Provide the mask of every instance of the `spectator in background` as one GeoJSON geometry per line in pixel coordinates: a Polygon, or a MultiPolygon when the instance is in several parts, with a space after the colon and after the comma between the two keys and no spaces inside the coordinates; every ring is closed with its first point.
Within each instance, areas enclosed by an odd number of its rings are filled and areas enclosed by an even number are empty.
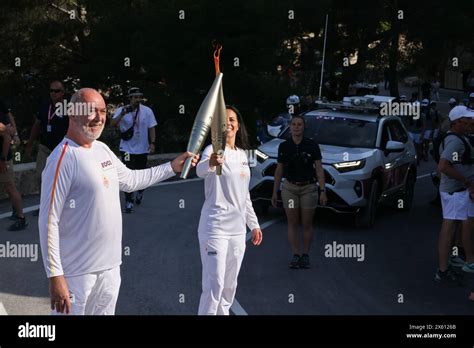
{"type": "Polygon", "coordinates": [[[473,150],[465,136],[471,131],[474,116],[474,112],[463,106],[457,106],[451,110],[449,117],[451,124],[450,130],[439,147],[440,158],[438,168],[441,174],[440,191],[443,216],[443,220],[438,243],[439,267],[435,275],[435,281],[442,283],[453,283],[460,284],[460,279],[452,269],[449,262],[455,231],[456,221],[461,221],[462,227],[462,243],[465,251],[466,259],[465,267],[470,269],[474,268],[474,256],[472,251],[471,228],[470,216],[474,217],[474,209],[470,209],[470,192],[473,188],[474,173],[471,158],[473,150]]]}
{"type": "MultiPolygon", "coordinates": [[[[49,100],[41,106],[31,130],[29,139],[26,146],[26,152],[27,158],[31,158],[32,154],[33,144],[39,139],[38,149],[36,161],[36,180],[41,188],[41,176],[46,164],[46,160],[54,149],[63,139],[67,131],[69,123],[69,116],[64,114],[65,110],[60,110],[58,103],[63,104],[65,91],[64,86],[60,81],[55,80],[50,83],[49,88],[49,100]]],[[[33,214],[38,217],[39,211],[35,211],[33,214]]]]}
{"type": "Polygon", "coordinates": [[[470,109],[474,109],[474,92],[470,93],[468,100],[468,105],[467,105],[470,109]]]}
{"type": "Polygon", "coordinates": [[[4,109],[0,111],[0,142],[2,149],[0,157],[0,181],[9,197],[13,207],[13,217],[15,221],[8,229],[10,231],[17,231],[25,229],[28,225],[23,213],[21,196],[16,187],[14,181],[14,177],[11,147],[11,142],[14,136],[17,135],[16,129],[10,122],[9,110],[4,109]]]}
{"type": "MultiPolygon", "coordinates": [[[[142,104],[143,94],[138,87],[129,88],[128,97],[131,104],[118,108],[112,118],[111,123],[112,127],[118,126],[121,132],[120,151],[122,156],[122,160],[129,169],[143,169],[147,168],[148,154],[155,153],[155,141],[156,137],[155,130],[157,123],[152,109],[142,104]],[[125,134],[129,132],[128,136],[125,134]]],[[[125,213],[132,213],[134,203],[140,205],[143,198],[143,194],[144,190],[139,190],[135,196],[135,192],[125,193],[125,205],[126,203],[125,213]]]]}
{"type": "Polygon", "coordinates": [[[431,84],[427,81],[426,81],[421,85],[422,97],[424,99],[430,99],[431,97],[431,84]]]}
{"type": "Polygon", "coordinates": [[[10,108],[6,103],[0,100],[0,112],[1,112],[7,115],[11,126],[13,127],[14,132],[11,141],[12,144],[19,145],[21,141],[20,140],[15,120],[10,108]]]}
{"type": "Polygon", "coordinates": [[[419,101],[419,93],[417,92],[413,92],[411,96],[411,99],[409,101],[410,103],[414,103],[419,101]]]}
{"type": "Polygon", "coordinates": [[[436,79],[432,82],[431,86],[432,94],[432,99],[436,101],[439,101],[440,99],[439,92],[441,84],[440,83],[438,79],[436,79]]]}
{"type": "MultiPolygon", "coordinates": [[[[422,106],[420,109],[420,114],[418,118],[409,117],[408,121],[408,125],[407,129],[411,139],[414,143],[416,151],[417,157],[417,164],[418,166],[423,155],[423,142],[422,135],[424,132],[425,112],[422,106]]],[[[421,102],[415,100],[413,104],[421,102]]]]}

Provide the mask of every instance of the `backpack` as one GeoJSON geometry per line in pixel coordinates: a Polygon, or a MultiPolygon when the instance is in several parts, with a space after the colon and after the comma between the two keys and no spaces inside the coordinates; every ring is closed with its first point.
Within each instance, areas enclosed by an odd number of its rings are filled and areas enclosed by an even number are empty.
{"type": "Polygon", "coordinates": [[[455,136],[459,138],[462,142],[464,147],[464,151],[460,163],[463,165],[474,164],[474,162],[471,156],[471,147],[465,137],[454,133],[444,133],[433,139],[433,149],[432,154],[435,161],[439,163],[440,157],[440,153],[439,149],[441,144],[444,149],[444,141],[446,137],[451,136],[455,136]]]}

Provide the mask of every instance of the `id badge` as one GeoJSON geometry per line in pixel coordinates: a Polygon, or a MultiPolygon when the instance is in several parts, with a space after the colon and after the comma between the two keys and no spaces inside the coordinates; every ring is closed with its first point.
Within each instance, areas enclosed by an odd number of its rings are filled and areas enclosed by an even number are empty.
{"type": "Polygon", "coordinates": [[[47,128],[47,132],[51,132],[52,130],[51,124],[50,126],[48,123],[47,128]]]}

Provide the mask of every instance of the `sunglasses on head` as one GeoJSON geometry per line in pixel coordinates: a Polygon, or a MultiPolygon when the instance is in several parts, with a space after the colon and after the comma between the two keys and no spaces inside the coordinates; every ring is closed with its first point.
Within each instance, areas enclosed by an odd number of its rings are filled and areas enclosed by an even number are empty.
{"type": "Polygon", "coordinates": [[[60,89],[50,89],[50,93],[59,93],[63,91],[60,89]]]}

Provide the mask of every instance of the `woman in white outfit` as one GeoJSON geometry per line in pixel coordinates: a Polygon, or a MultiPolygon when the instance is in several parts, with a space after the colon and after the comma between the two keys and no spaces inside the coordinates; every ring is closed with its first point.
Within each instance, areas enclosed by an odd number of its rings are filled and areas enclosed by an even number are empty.
{"type": "Polygon", "coordinates": [[[202,159],[196,167],[198,177],[205,177],[205,200],[201,213],[198,232],[202,265],[202,292],[198,311],[198,315],[229,315],[229,310],[233,302],[237,285],[237,279],[246,247],[246,225],[252,232],[252,241],[254,245],[259,245],[262,240],[262,233],[250,199],[249,189],[250,173],[247,156],[244,150],[249,148],[247,134],[241,115],[234,106],[226,106],[228,124],[226,148],[223,154],[213,153],[212,145],[207,146],[202,155],[202,159]],[[216,169],[217,165],[222,165],[222,175],[216,175],[216,169]]]}

